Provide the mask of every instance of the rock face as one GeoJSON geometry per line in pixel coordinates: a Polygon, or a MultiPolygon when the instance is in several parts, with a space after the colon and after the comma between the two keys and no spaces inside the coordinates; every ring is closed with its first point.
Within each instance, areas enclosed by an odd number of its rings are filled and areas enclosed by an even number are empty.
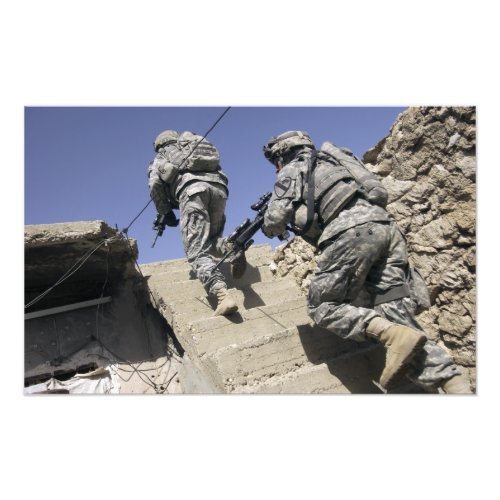
{"type": "MultiPolygon", "coordinates": [[[[417,318],[429,336],[450,351],[459,365],[468,368],[474,380],[475,370],[476,279],[475,275],[476,173],[475,107],[420,107],[408,109],[399,115],[388,135],[362,157],[368,169],[379,175],[389,194],[388,210],[406,234],[411,262],[420,270],[430,290],[432,306],[417,318]]],[[[306,293],[315,264],[315,250],[299,237],[275,251],[274,272],[281,277],[291,273],[306,293]]]]}

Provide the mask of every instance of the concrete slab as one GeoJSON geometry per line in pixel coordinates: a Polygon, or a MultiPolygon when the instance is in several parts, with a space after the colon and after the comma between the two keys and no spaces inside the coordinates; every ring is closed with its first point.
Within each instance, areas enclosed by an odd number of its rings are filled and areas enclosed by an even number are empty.
{"type": "Polygon", "coordinates": [[[256,337],[270,335],[294,327],[298,324],[304,324],[308,319],[303,298],[283,304],[256,308],[249,311],[244,311],[239,322],[220,321],[221,317],[193,323],[182,337],[194,348],[199,356],[232,344],[244,342],[256,337]]]}
{"type": "Polygon", "coordinates": [[[305,347],[301,337],[302,332],[308,329],[312,331],[319,329],[311,324],[297,326],[261,337],[252,338],[248,341],[230,345],[208,355],[219,371],[226,384],[229,379],[233,385],[240,385],[253,384],[271,377],[280,376],[306,365],[319,364],[326,360],[333,362],[338,359],[356,355],[373,347],[371,343],[361,344],[343,341],[331,334],[320,337],[305,347]]]}
{"type": "Polygon", "coordinates": [[[298,369],[282,375],[267,378],[254,384],[240,385],[227,385],[227,392],[243,394],[370,394],[383,394],[374,381],[378,380],[379,372],[375,362],[367,362],[368,357],[377,358],[374,349],[370,350],[334,361],[317,365],[305,365],[298,369]]]}

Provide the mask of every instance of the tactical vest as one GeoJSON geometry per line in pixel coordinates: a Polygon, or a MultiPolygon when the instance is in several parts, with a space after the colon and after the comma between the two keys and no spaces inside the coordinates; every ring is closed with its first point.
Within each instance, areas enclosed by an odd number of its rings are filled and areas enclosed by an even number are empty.
{"type": "Polygon", "coordinates": [[[315,246],[322,230],[328,223],[332,221],[347,203],[353,198],[357,191],[357,185],[352,176],[346,168],[329,156],[319,151],[313,150],[309,153],[301,154],[297,161],[308,162],[307,175],[304,182],[301,195],[302,202],[296,204],[291,225],[293,232],[315,246]]]}
{"type": "Polygon", "coordinates": [[[358,186],[353,177],[347,168],[339,163],[333,161],[325,155],[318,151],[316,165],[311,166],[310,174],[314,189],[314,202],[316,210],[318,214],[320,223],[325,226],[335,218],[342,209],[354,196],[358,190],[358,186]]]}
{"type": "Polygon", "coordinates": [[[321,151],[325,153],[338,163],[346,168],[358,185],[358,191],[366,200],[385,209],[388,199],[388,193],[377,176],[369,171],[359,159],[349,150],[345,148],[339,148],[326,140],[321,147],[321,151]]]}
{"type": "MultiPolygon", "coordinates": [[[[388,198],[388,194],[381,182],[375,175],[368,171],[364,165],[348,149],[341,149],[328,142],[324,142],[321,151],[313,151],[311,157],[306,160],[310,161],[304,197],[307,201],[308,212],[307,221],[304,228],[296,233],[303,235],[308,231],[313,221],[314,212],[319,216],[319,223],[324,227],[330,223],[356,194],[361,196],[370,202],[385,208],[388,198]],[[314,191],[309,193],[310,186],[314,186],[314,191]]],[[[302,157],[303,161],[308,157],[302,157]]]]}

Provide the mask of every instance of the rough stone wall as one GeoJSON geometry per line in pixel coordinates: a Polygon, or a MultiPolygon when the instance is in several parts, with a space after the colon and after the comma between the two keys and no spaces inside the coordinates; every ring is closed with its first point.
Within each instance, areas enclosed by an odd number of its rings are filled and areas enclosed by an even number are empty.
{"type": "MultiPolygon", "coordinates": [[[[428,285],[431,295],[432,307],[417,318],[430,337],[450,350],[458,364],[469,368],[474,379],[475,365],[476,284],[475,268],[476,243],[475,238],[476,210],[476,144],[475,107],[416,107],[408,109],[399,115],[387,136],[365,154],[363,159],[368,169],[379,175],[389,194],[388,209],[405,233],[408,241],[410,260],[421,272],[428,285]]],[[[315,264],[315,250],[300,238],[295,239],[276,250],[272,270],[280,276],[292,273],[304,292],[307,291],[315,264]]]]}

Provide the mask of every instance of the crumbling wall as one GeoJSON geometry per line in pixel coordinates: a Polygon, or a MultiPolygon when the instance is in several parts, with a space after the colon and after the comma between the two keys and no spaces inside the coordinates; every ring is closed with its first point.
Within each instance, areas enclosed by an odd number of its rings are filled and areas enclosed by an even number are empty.
{"type": "MultiPolygon", "coordinates": [[[[33,385],[53,377],[61,380],[74,372],[113,365],[119,379],[120,392],[164,392],[162,381],[171,363],[173,350],[168,337],[170,329],[150,302],[146,282],[135,266],[138,251],[135,240],[128,240],[102,221],[91,221],[25,226],[25,302],[26,306],[25,329],[25,385],[33,385]],[[103,299],[110,299],[105,303],[74,309],[75,305],[103,299]],[[157,366],[166,367],[163,374],[157,366]]],[[[110,375],[102,371],[104,377],[110,375]]]]}
{"type": "MultiPolygon", "coordinates": [[[[386,137],[364,155],[363,159],[368,169],[379,175],[389,194],[388,210],[406,234],[411,261],[420,270],[428,285],[431,295],[432,307],[417,318],[429,336],[450,350],[458,364],[469,368],[473,379],[475,374],[476,272],[475,266],[476,244],[475,236],[476,212],[476,132],[474,107],[414,107],[400,114],[386,137]]],[[[276,250],[272,267],[276,275],[283,276],[291,273],[306,294],[315,265],[315,250],[299,237],[276,250]]]]}

